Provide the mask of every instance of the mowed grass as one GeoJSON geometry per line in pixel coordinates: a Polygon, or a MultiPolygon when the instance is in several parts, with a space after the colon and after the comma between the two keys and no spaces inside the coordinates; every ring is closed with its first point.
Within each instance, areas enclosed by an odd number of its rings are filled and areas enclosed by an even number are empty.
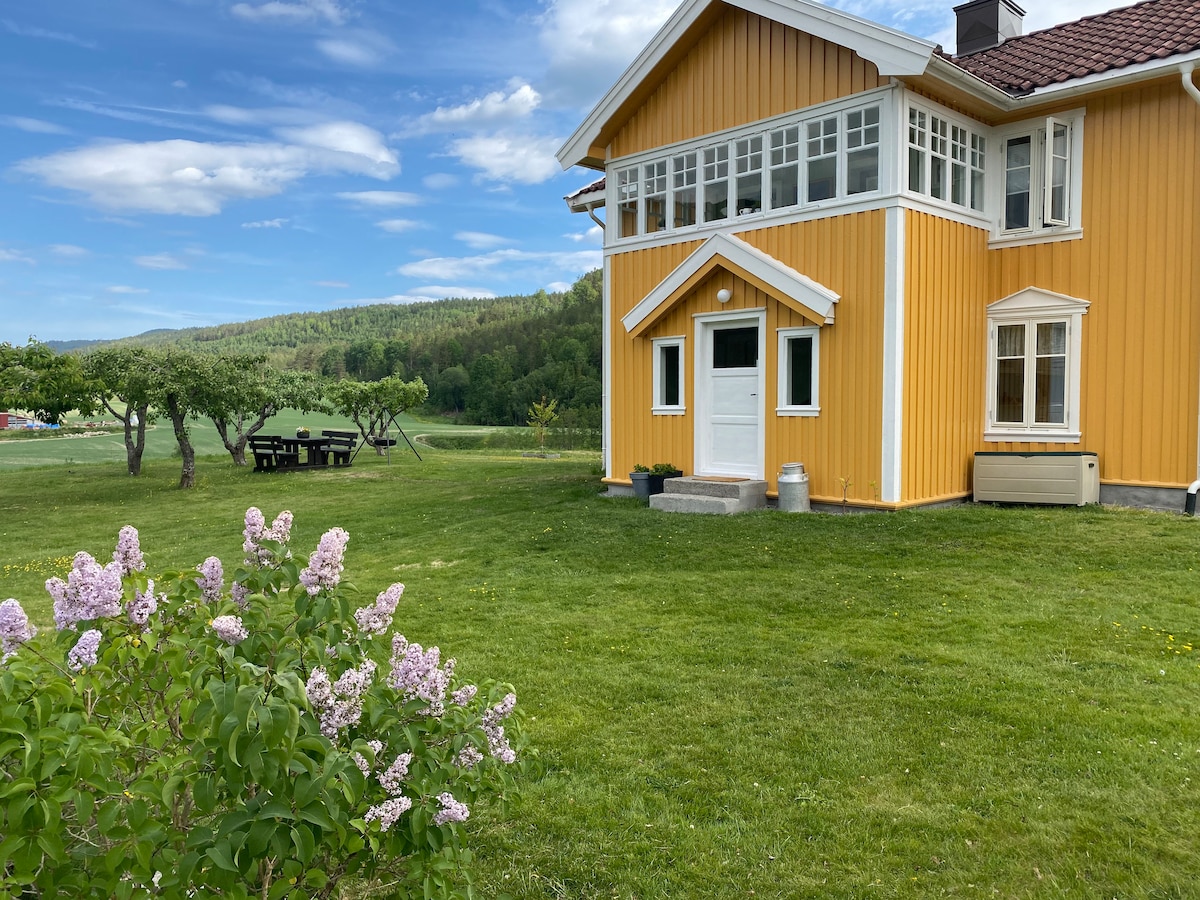
{"type": "Polygon", "coordinates": [[[626,500],[600,499],[597,460],[584,454],[549,461],[494,454],[425,451],[381,460],[361,454],[351,470],[267,474],[235,470],[225,458],[201,459],[194,491],[177,491],[177,461],[154,461],[134,480],[119,465],[67,466],[0,474],[0,597],[16,596],[46,625],[51,617],[42,582],[81,548],[107,559],[121,524],[137,525],[151,569],[195,565],[210,553],[237,564],[245,507],[295,512],[294,548],[308,553],[324,530],[339,524],[351,533],[345,568],[366,602],[393,580],[408,585],[395,625],[407,636],[458,657],[460,675],[502,678],[515,684],[536,751],[521,802],[505,810],[478,809],[467,824],[480,860],[480,896],[530,898],[1195,897],[1200,872],[1200,522],[1178,516],[1113,509],[1002,509],[983,507],[853,516],[758,513],[734,517],[667,516],[626,500]]]}

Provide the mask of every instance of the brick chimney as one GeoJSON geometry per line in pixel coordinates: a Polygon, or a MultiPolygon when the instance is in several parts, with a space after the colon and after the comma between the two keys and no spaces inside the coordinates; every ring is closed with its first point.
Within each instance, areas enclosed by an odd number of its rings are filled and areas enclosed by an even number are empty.
{"type": "Polygon", "coordinates": [[[1022,34],[1022,22],[1025,11],[1010,0],[973,0],[953,8],[957,18],[957,56],[965,56],[998,46],[1008,39],[1022,34]]]}

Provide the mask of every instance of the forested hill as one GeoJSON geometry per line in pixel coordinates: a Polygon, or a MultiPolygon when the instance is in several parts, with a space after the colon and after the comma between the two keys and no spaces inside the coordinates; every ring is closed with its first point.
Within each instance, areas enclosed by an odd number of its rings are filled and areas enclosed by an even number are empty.
{"type": "Polygon", "coordinates": [[[423,378],[430,388],[429,404],[435,411],[461,413],[465,420],[488,424],[525,424],[530,404],[543,398],[555,399],[579,426],[598,422],[601,397],[601,274],[598,269],[580,278],[567,292],[491,299],[455,299],[402,305],[384,304],[313,313],[298,313],[233,324],[173,331],[157,331],[115,342],[121,344],[173,344],[216,352],[263,353],[279,368],[314,371],[329,376],[374,380],[390,374],[423,378]]]}

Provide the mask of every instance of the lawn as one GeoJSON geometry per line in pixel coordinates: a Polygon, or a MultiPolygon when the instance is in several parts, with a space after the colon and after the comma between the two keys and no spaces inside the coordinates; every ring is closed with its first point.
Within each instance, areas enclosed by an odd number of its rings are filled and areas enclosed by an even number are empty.
{"type": "Polygon", "coordinates": [[[50,621],[44,578],[63,572],[76,549],[108,557],[121,524],[137,525],[151,569],[194,565],[214,553],[231,566],[240,558],[242,514],[247,506],[295,512],[294,546],[305,553],[334,524],[350,531],[346,573],[368,600],[394,579],[408,584],[396,624],[407,637],[457,656],[461,675],[503,678],[514,683],[537,751],[521,802],[505,810],[477,810],[468,824],[480,857],[480,896],[530,898],[1189,897],[1200,882],[1197,788],[1200,783],[1200,524],[1190,518],[1125,510],[959,508],[892,514],[839,516],[755,513],[732,518],[658,514],[629,499],[601,499],[596,456],[577,453],[546,461],[492,452],[423,451],[382,460],[361,454],[352,469],[264,474],[236,470],[220,456],[199,460],[195,490],[177,491],[178,461],[152,459],[137,480],[114,463],[0,470],[0,597],[18,597],[43,625],[50,621]]]}

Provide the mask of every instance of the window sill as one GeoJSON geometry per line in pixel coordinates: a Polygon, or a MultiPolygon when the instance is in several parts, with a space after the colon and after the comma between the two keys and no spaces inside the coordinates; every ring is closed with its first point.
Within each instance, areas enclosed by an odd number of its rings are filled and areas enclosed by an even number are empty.
{"type": "Polygon", "coordinates": [[[989,239],[988,245],[989,249],[997,249],[1009,247],[1032,245],[1062,241],[1079,240],[1083,237],[1083,228],[1064,227],[1066,228],[1041,229],[1033,231],[1005,235],[989,239]]]}
{"type": "Polygon", "coordinates": [[[652,415],[673,416],[681,416],[686,414],[686,407],[652,407],[652,415]]]}
{"type": "Polygon", "coordinates": [[[1079,443],[1081,439],[1081,432],[1071,432],[1059,430],[1033,430],[1029,429],[1015,430],[1006,430],[998,428],[993,428],[985,431],[983,440],[991,442],[1066,443],[1079,443]]]}
{"type": "Polygon", "coordinates": [[[809,406],[803,407],[777,407],[775,411],[777,416],[806,417],[814,417],[819,416],[821,407],[809,406]]]}

